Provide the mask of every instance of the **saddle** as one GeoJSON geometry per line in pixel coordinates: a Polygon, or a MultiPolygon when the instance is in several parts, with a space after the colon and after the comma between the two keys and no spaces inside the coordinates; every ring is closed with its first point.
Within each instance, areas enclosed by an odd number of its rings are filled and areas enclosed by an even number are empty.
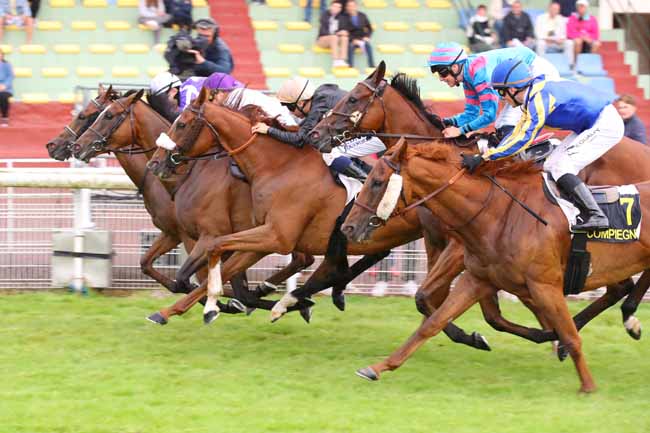
{"type": "MultiPolygon", "coordinates": [[[[549,132],[538,136],[528,148],[517,155],[518,158],[523,161],[533,161],[538,164],[542,164],[548,156],[559,144],[560,140],[553,138],[554,134],[549,132]]],[[[496,147],[500,141],[495,134],[488,134],[477,141],[480,153],[482,153],[490,147],[496,147]]]]}

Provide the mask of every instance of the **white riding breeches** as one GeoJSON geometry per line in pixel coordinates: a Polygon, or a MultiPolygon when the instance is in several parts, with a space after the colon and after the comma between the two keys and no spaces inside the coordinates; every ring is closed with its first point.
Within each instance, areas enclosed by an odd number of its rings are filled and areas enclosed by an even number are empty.
{"type": "Polygon", "coordinates": [[[603,109],[593,126],[579,134],[571,133],[556,147],[546,160],[543,167],[545,171],[550,172],[556,182],[563,175],[569,173],[576,175],[585,167],[600,157],[615,145],[622,140],[624,132],[624,123],[614,106],[610,104],[603,109]]]}
{"type": "MultiPolygon", "coordinates": [[[[537,56],[531,65],[531,69],[533,76],[545,75],[545,79],[548,81],[557,81],[561,79],[560,75],[556,67],[543,57],[537,56]]],[[[515,126],[518,122],[522,114],[520,107],[513,107],[508,104],[501,103],[505,106],[498,115],[495,122],[495,128],[499,129],[504,126],[515,126]]]]}
{"type": "Polygon", "coordinates": [[[340,145],[341,146],[334,147],[330,153],[323,153],[322,156],[326,164],[329,166],[333,160],[340,156],[357,157],[357,158],[381,152],[386,150],[386,147],[380,139],[376,137],[359,137],[347,141],[340,145]]]}

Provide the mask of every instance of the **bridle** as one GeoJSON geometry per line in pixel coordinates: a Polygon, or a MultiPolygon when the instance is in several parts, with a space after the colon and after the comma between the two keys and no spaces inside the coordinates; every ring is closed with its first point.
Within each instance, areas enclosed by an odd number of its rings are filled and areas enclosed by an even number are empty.
{"type": "Polygon", "coordinates": [[[95,119],[94,114],[98,115],[104,109],[104,105],[100,103],[95,99],[91,99],[90,102],[97,108],[96,112],[88,116],[84,119],[81,119],[86,121],[84,125],[80,126],[79,131],[74,131],[69,125],[65,125],[63,129],[70,134],[73,138],[71,144],[73,144],[88,128],[93,123],[95,119]]]}
{"type": "MultiPolygon", "coordinates": [[[[376,228],[385,224],[390,218],[401,216],[421,205],[425,203],[444,191],[455,183],[467,172],[467,168],[461,168],[458,172],[442,185],[432,192],[423,197],[400,210],[395,209],[387,219],[383,219],[377,215],[378,209],[370,206],[357,200],[355,200],[353,205],[360,207],[371,214],[368,223],[368,227],[376,228]]],[[[452,231],[457,231],[470,224],[483,212],[490,202],[492,198],[495,184],[491,182],[489,191],[479,210],[467,221],[456,227],[447,227],[452,231]]],[[[401,170],[400,164],[382,157],[383,162],[397,174],[399,175],[401,170]]]]}

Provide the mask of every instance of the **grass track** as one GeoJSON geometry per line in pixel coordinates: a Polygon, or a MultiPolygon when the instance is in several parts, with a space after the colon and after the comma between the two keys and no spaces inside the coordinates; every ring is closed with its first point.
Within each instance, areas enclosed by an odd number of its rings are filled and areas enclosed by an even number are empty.
{"type": "MultiPolygon", "coordinates": [[[[606,312],[583,331],[583,349],[600,390],[592,396],[577,395],[578,380],[570,360],[561,364],[551,355],[549,345],[539,346],[492,330],[483,322],[477,309],[472,309],[457,323],[469,331],[478,330],[487,337],[494,351],[481,352],[451,343],[444,335],[434,338],[397,372],[385,374],[379,383],[369,383],[356,377],[353,371],[389,353],[413,331],[420,320],[410,299],[348,297],[347,313],[339,313],[326,298],[319,298],[312,323],[306,326],[296,314],[270,325],[267,312],[256,312],[251,318],[223,316],[210,326],[202,326],[199,308],[161,328],[144,321],[145,315],[170,302],[173,298],[155,299],[147,295],[118,298],[47,293],[2,296],[0,300],[0,433],[73,432],[77,433],[276,432],[351,432],[358,433],[454,432],[534,432],[637,433],[650,431],[650,346],[647,340],[632,341],[623,330],[618,307],[606,312]]],[[[519,305],[505,301],[502,309],[507,317],[532,325],[531,315],[519,305]]],[[[638,316],[646,325],[650,323],[648,304],[641,306],[638,316]]],[[[572,311],[584,304],[572,303],[572,311]]]]}

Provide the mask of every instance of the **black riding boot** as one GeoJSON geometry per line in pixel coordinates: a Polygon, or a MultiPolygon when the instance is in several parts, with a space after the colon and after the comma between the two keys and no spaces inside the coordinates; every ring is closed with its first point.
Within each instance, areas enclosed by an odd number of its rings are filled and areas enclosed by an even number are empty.
{"type": "Polygon", "coordinates": [[[609,228],[609,222],[607,217],[602,211],[596,202],[591,192],[581,179],[572,174],[565,174],[557,180],[557,184],[568,196],[586,218],[582,223],[578,223],[571,227],[573,231],[587,231],[604,229],[609,228]]]}
{"type": "Polygon", "coordinates": [[[367,177],[368,172],[364,170],[361,166],[354,161],[345,168],[341,173],[341,174],[357,179],[363,183],[364,183],[367,177]]]}

